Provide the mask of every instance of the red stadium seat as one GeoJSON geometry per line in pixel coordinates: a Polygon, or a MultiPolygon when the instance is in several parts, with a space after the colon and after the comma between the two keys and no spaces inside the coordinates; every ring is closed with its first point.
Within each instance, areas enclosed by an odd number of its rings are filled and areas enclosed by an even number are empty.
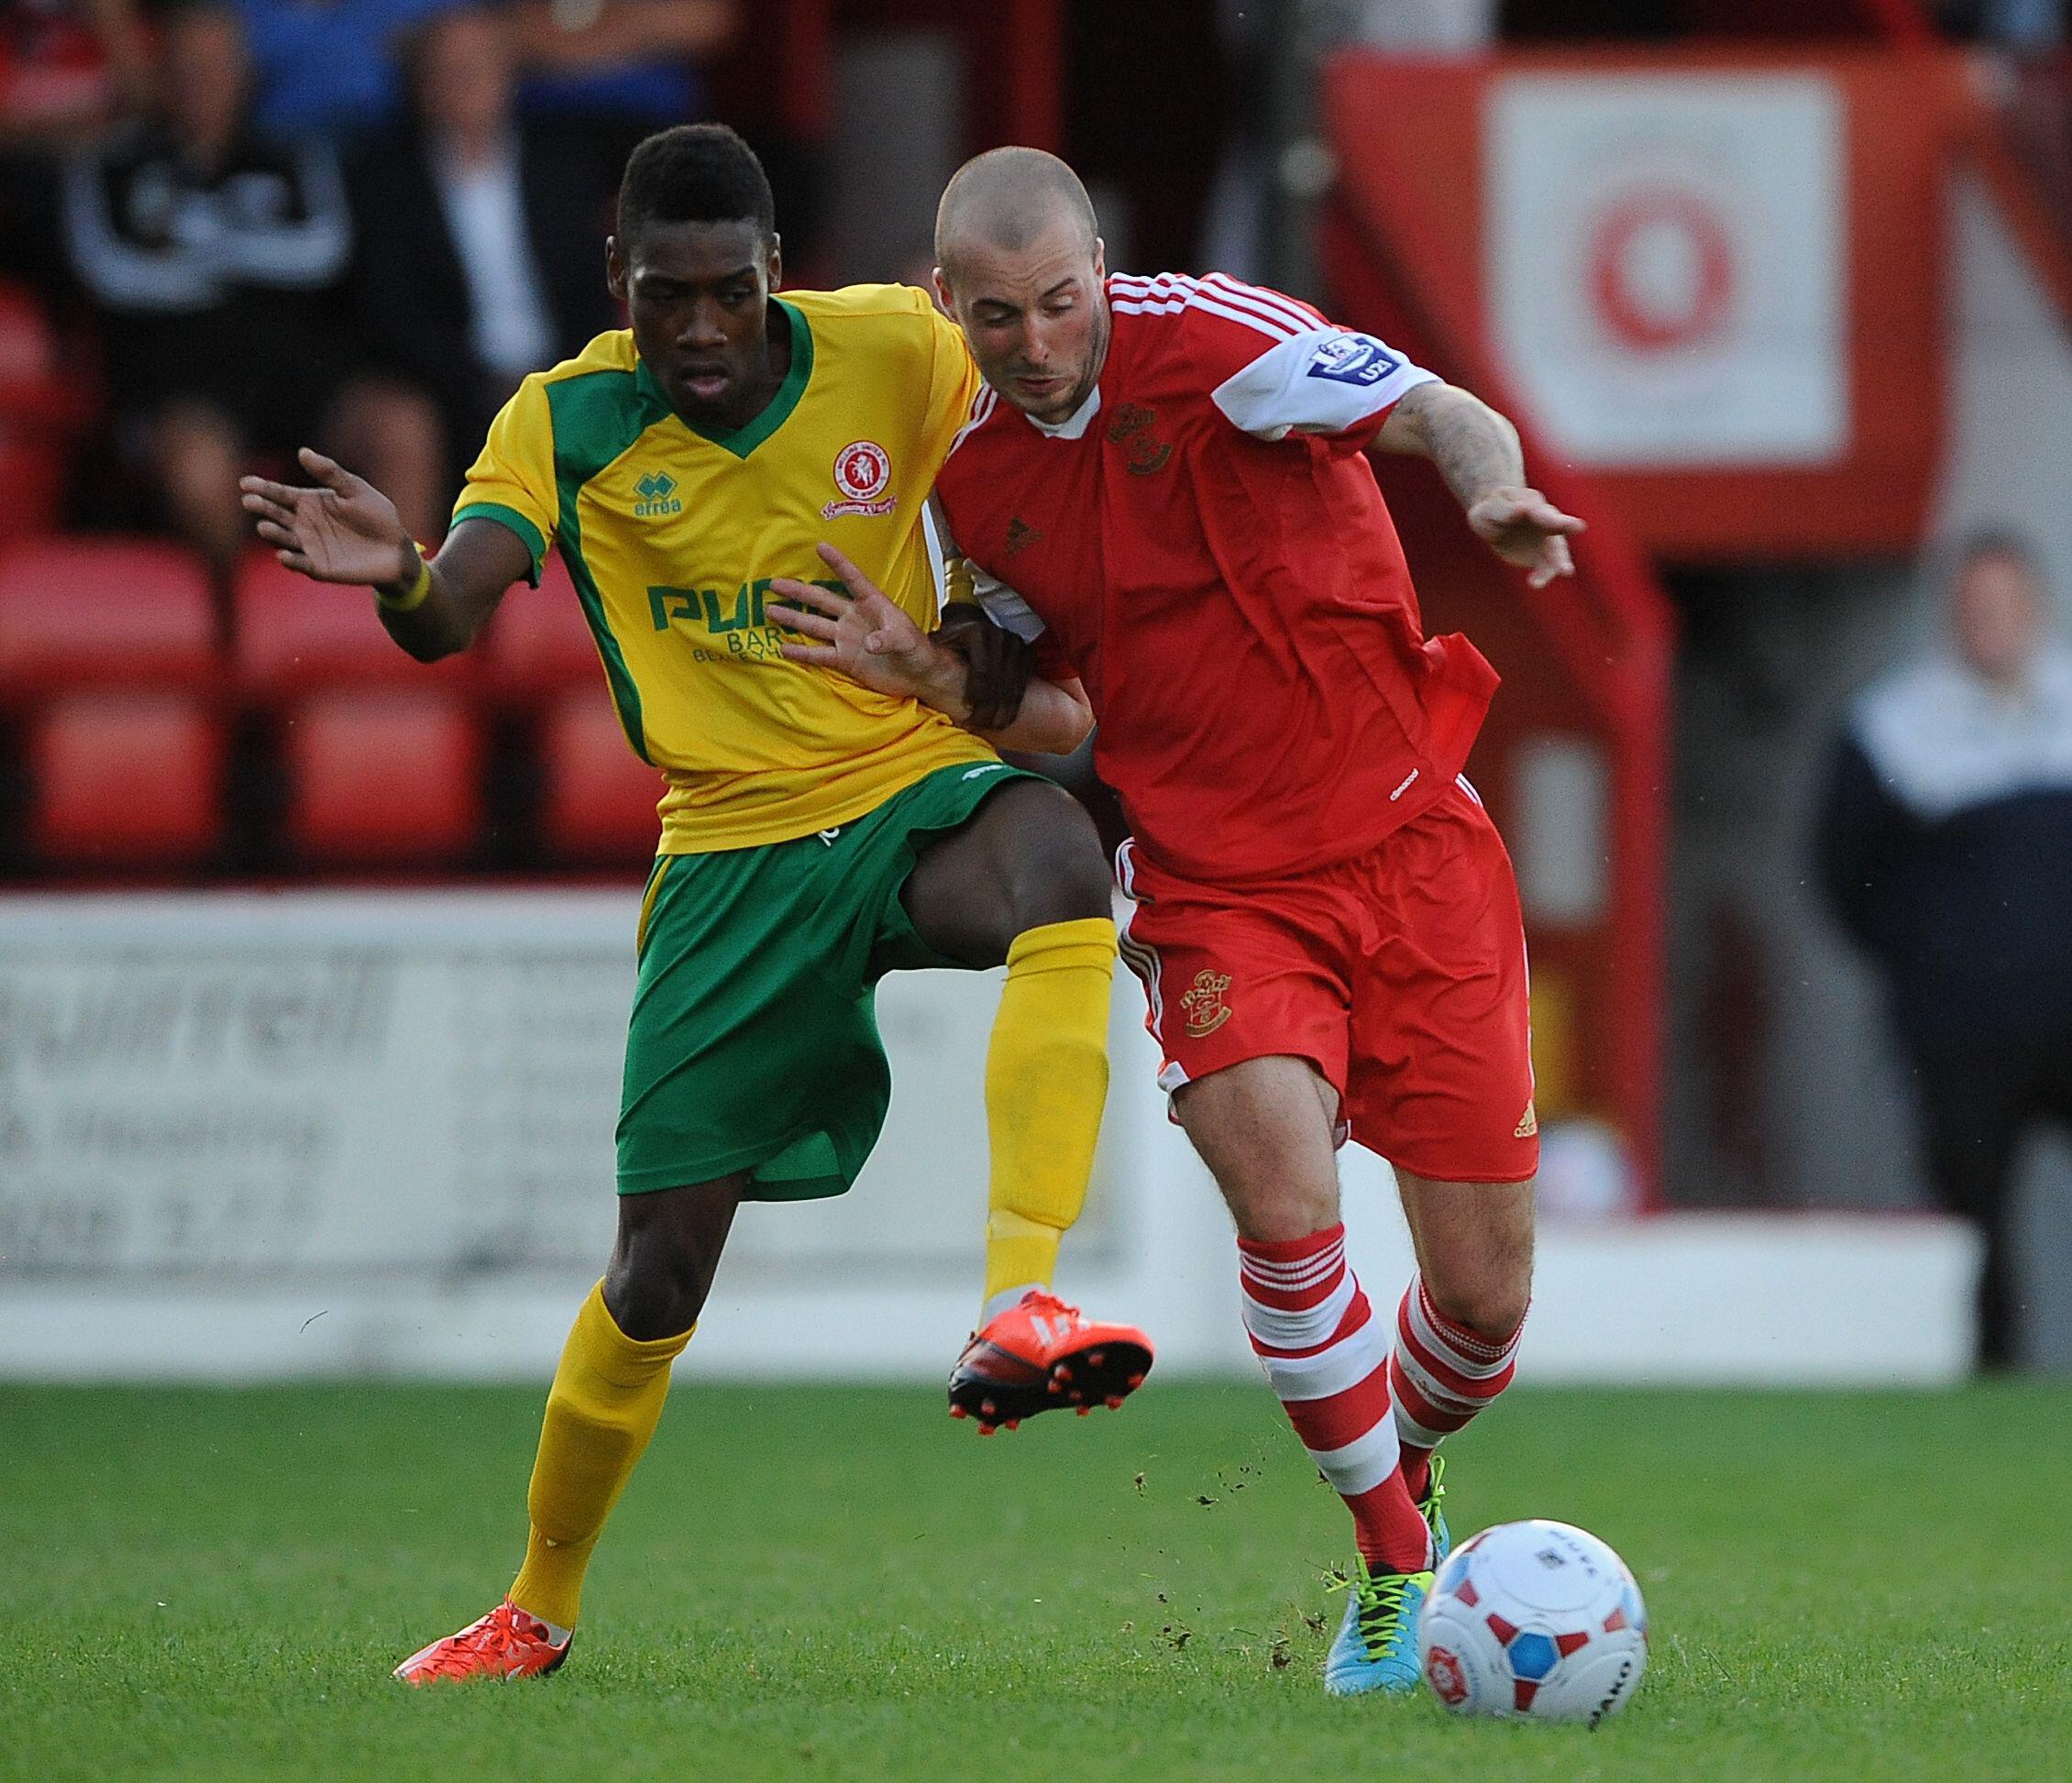
{"type": "Polygon", "coordinates": [[[352,686],[424,688],[464,686],[474,678],[472,652],[429,666],[416,662],[399,647],[380,625],[370,592],[363,587],[320,583],[284,567],[270,551],[254,550],[240,563],[235,586],[237,683],[242,694],[263,700],[288,699],[317,689],[352,686]]]}
{"type": "Polygon", "coordinates": [[[71,444],[92,413],[91,381],[62,360],[58,341],[35,294],[17,285],[0,281],[0,536],[12,537],[48,531],[56,522],[67,472],[71,444]]]}
{"type": "Polygon", "coordinates": [[[486,671],[497,694],[515,701],[527,702],[578,688],[602,687],[603,677],[596,644],[566,568],[557,554],[547,558],[539,589],[517,586],[506,593],[490,629],[486,671]]]}
{"type": "Polygon", "coordinates": [[[30,291],[11,282],[0,282],[0,398],[39,388],[56,375],[58,356],[56,341],[39,303],[30,291]]]}
{"type": "Polygon", "coordinates": [[[222,782],[226,744],[223,724],[201,701],[186,694],[110,692],[55,699],[39,715],[27,739],[31,787],[29,838],[35,855],[44,865],[126,869],[198,864],[215,852],[223,837],[222,782]]]}
{"type": "Polygon", "coordinates": [[[199,561],[179,546],[158,542],[81,537],[48,537],[20,542],[0,551],[0,698],[21,698],[80,688],[122,686],[197,688],[211,685],[216,674],[215,627],[208,584],[199,561]]]}
{"type": "Polygon", "coordinates": [[[68,467],[65,446],[50,438],[50,430],[27,422],[0,403],[0,538],[14,538],[43,532],[58,519],[68,467]]]}
{"type": "Polygon", "coordinates": [[[308,863],[355,867],[415,867],[460,864],[476,851],[482,825],[482,742],[479,729],[463,703],[442,688],[343,690],[313,695],[288,710],[281,754],[289,781],[286,834],[296,854],[308,863]]]}
{"type": "Polygon", "coordinates": [[[594,865],[641,864],[653,859],[658,836],[657,802],[664,789],[661,775],[633,754],[608,695],[601,687],[591,692],[566,695],[544,710],[539,741],[544,780],[539,831],[543,852],[560,863],[594,865]]]}

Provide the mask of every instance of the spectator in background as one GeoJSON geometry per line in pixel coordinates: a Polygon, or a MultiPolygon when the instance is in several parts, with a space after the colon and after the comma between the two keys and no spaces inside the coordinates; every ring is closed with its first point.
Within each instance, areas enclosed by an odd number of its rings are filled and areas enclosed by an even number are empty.
{"type": "Polygon", "coordinates": [[[394,125],[402,110],[402,82],[398,54],[399,41],[407,31],[457,0],[235,0],[256,66],[255,124],[270,137],[290,140],[321,135],[347,146],[394,125]]]}
{"type": "Polygon", "coordinates": [[[354,166],[349,181],[358,241],[353,281],[357,318],[375,361],[433,396],[444,424],[447,479],[455,484],[498,411],[525,374],[572,356],[594,336],[618,325],[601,272],[607,206],[555,127],[516,116],[514,46],[509,15],[477,4],[441,14],[420,28],[405,53],[413,110],[408,123],[354,166]]]}
{"type": "Polygon", "coordinates": [[[141,102],[148,89],[148,51],[133,0],[5,0],[0,6],[0,148],[62,149],[98,133],[127,102],[141,102]]]}
{"type": "Polygon", "coordinates": [[[2021,54],[2037,54],[2049,51],[2063,42],[2065,35],[2065,0],[1938,0],[1934,11],[1945,30],[1956,37],[1988,43],[2021,54]]]}
{"type": "Polygon", "coordinates": [[[2010,1193],[2019,1143],[2041,1121],[2072,1124],[2072,650],[2051,634],[2035,558],[2019,539],[1997,534],[1970,541],[1957,560],[1950,605],[1951,647],[1899,667],[1859,695],[1835,753],[1816,842],[1819,878],[1840,920],[1881,969],[1896,1033],[1912,1068],[1929,1175],[1945,1205],[1979,1226],[1987,1246],[1978,1299],[1981,1363],[2001,1369],[2018,1359],[2016,1260],[2011,1253],[2010,1193]]]}
{"type": "Polygon", "coordinates": [[[96,140],[117,116],[142,105],[150,82],[147,40],[132,0],[0,0],[0,276],[21,280],[49,296],[62,283],[58,223],[58,157],[96,140]]]}
{"type": "Polygon", "coordinates": [[[528,73],[521,101],[525,115],[579,127],[569,139],[587,150],[591,178],[605,195],[616,193],[620,170],[634,146],[652,132],[703,117],[707,103],[700,63],[728,46],[739,24],[735,0],[518,0],[512,11],[518,33],[519,59],[528,73]]]}
{"type": "Polygon", "coordinates": [[[342,176],[332,150],[317,143],[284,147],[258,136],[248,124],[248,64],[236,12],[219,0],[193,0],[167,15],[151,115],[68,166],[63,201],[65,235],[75,270],[96,309],[120,443],[138,457],[167,504],[174,526],[206,554],[223,587],[248,534],[237,482],[252,454],[284,456],[314,438],[354,464],[378,467],[410,526],[431,536],[443,523],[435,418],[424,398],[355,375],[340,298],[352,238],[342,176]]]}

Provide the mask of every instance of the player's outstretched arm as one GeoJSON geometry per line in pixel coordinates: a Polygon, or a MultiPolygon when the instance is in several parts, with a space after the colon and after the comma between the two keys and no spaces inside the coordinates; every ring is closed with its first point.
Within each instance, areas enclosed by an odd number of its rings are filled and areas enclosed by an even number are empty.
{"type": "Polygon", "coordinates": [[[1528,583],[1537,589],[1574,571],[1568,539],[1584,530],[1585,522],[1567,514],[1527,484],[1517,431],[1506,418],[1466,391],[1436,380],[1413,387],[1391,410],[1373,443],[1376,449],[1427,457],[1433,461],[1465,510],[1470,525],[1504,560],[1528,571],[1528,583]]]}
{"type": "Polygon", "coordinates": [[[1013,721],[1001,728],[983,728],[975,721],[969,689],[970,666],[963,655],[932,639],[837,548],[822,544],[818,554],[843,582],[846,593],[788,578],[773,580],[771,593],[782,599],[766,608],[772,622],[813,642],[785,641],[780,649],[788,660],[840,672],[879,693],[915,699],[973,729],[997,747],[1032,753],[1069,754],[1091,730],[1092,713],[1079,685],[1030,680],[1013,721]]]}
{"type": "Polygon", "coordinates": [[[303,448],[298,457],[317,486],[304,489],[248,475],[240,479],[242,506],[255,518],[255,529],[285,566],[318,580],[371,587],[381,622],[401,647],[418,660],[430,662],[467,647],[509,587],[531,569],[528,549],[514,533],[492,521],[470,520],[455,528],[434,558],[426,563],[388,498],[369,483],[313,449],[303,448]]]}

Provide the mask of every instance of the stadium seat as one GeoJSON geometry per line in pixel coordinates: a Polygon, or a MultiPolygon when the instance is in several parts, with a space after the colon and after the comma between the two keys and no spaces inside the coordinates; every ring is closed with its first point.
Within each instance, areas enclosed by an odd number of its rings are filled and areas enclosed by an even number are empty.
{"type": "Polygon", "coordinates": [[[24,421],[0,402],[0,538],[15,538],[44,531],[55,523],[61,507],[67,466],[63,447],[50,439],[48,430],[24,421]]]}
{"type": "Polygon", "coordinates": [[[281,752],[288,783],[286,837],[296,855],[306,864],[368,868],[445,866],[464,863],[478,848],[483,819],[481,734],[467,706],[448,691],[436,688],[342,689],[312,695],[287,710],[281,752]]]}
{"type": "Polygon", "coordinates": [[[215,852],[223,837],[222,783],[226,743],[223,723],[200,699],[183,693],[107,692],[59,697],[39,711],[26,740],[30,785],[29,842],[38,864],[56,867],[96,867],[125,871],[197,864],[215,852]]]}
{"type": "Polygon", "coordinates": [[[566,567],[557,555],[548,556],[539,589],[516,586],[505,595],[490,627],[486,665],[490,685],[499,697],[527,704],[579,688],[602,687],[603,677],[595,643],[566,567]]]}
{"type": "Polygon", "coordinates": [[[75,688],[133,686],[191,689],[211,686],[216,675],[215,625],[207,580],[199,561],[180,546],[154,541],[61,536],[21,541],[0,552],[0,697],[20,699],[75,688]]]}
{"type": "Polygon", "coordinates": [[[543,853],[560,864],[592,865],[640,865],[654,858],[658,832],[656,805],[664,788],[658,772],[634,754],[607,694],[600,688],[564,696],[542,711],[539,744],[543,776],[539,840],[543,853]]]}
{"type": "Polygon", "coordinates": [[[90,380],[83,379],[77,368],[63,364],[58,341],[35,294],[19,285],[0,281],[0,537],[14,537],[46,531],[55,523],[61,500],[72,441],[89,418],[92,405],[90,380]]]}
{"type": "Polygon", "coordinates": [[[453,688],[469,684],[476,674],[471,652],[429,666],[414,662],[383,630],[366,588],[320,583],[284,567],[270,551],[254,550],[240,562],[235,587],[237,685],[245,697],[264,701],[286,699],[318,689],[347,687],[453,688]]]}
{"type": "Polygon", "coordinates": [[[0,281],[0,396],[36,387],[55,375],[57,356],[55,337],[33,292],[10,281],[0,281]]]}

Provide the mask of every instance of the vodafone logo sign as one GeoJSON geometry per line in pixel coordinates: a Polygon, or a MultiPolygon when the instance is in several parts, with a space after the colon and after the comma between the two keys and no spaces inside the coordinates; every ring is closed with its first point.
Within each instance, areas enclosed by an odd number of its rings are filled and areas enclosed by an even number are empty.
{"type": "Polygon", "coordinates": [[[846,515],[876,516],[888,513],[897,506],[898,496],[887,492],[893,472],[887,452],[875,442],[865,438],[845,446],[833,460],[833,481],[843,499],[825,504],[821,512],[824,518],[832,519],[846,515]]]}
{"type": "Polygon", "coordinates": [[[1703,193],[1668,187],[1620,195],[1603,209],[1590,236],[1587,264],[1591,295],[1600,325],[1624,347],[1642,354],[1694,347],[1719,335],[1729,323],[1736,292],[1732,224],[1703,193]]]}

